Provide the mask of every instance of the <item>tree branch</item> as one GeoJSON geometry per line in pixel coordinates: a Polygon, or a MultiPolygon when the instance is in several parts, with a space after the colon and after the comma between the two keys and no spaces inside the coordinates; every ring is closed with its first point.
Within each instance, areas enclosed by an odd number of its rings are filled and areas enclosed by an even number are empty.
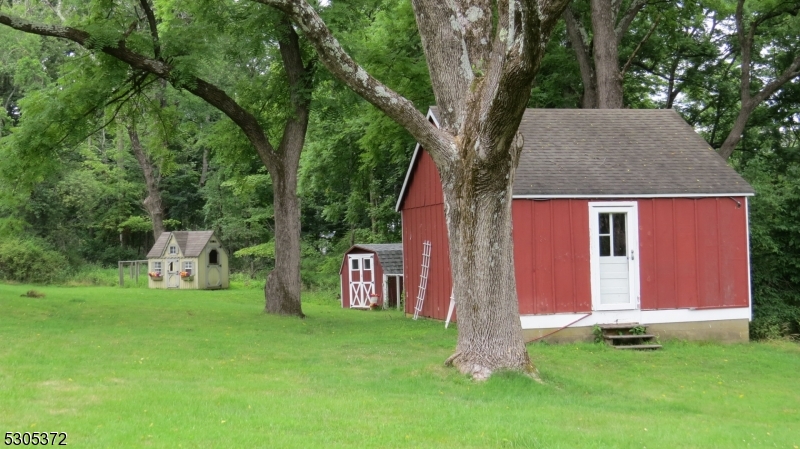
{"type": "Polygon", "coordinates": [[[619,47],[624,36],[638,13],[648,2],[648,0],[633,0],[621,20],[619,20],[615,29],[616,43],[618,47],[619,47]]]}
{"type": "MultiPolygon", "coordinates": [[[[239,126],[253,145],[263,163],[268,167],[274,167],[276,162],[273,149],[256,118],[237,103],[222,90],[210,83],[198,77],[188,77],[180,87],[203,99],[224,113],[239,126]]],[[[90,41],[91,35],[87,32],[76,28],[36,23],[0,12],[0,24],[27,33],[64,39],[72,41],[88,49],[93,49],[90,41]]],[[[147,72],[169,81],[172,74],[173,67],[164,62],[146,57],[130,50],[125,47],[124,42],[119,42],[116,47],[106,46],[98,50],[128,64],[131,68],[147,72]]]]}
{"type": "Polygon", "coordinates": [[[383,84],[369,74],[347,54],[314,9],[305,0],[253,0],[282,11],[298,25],[319,56],[321,61],[330,72],[354,91],[409,131],[431,154],[445,155],[453,152],[451,139],[443,132],[437,129],[428,122],[423,114],[418,111],[411,102],[383,84]]]}
{"type": "Polygon", "coordinates": [[[161,51],[156,19],[153,11],[150,5],[149,0],[140,0],[140,4],[142,7],[147,18],[153,45],[155,59],[161,60],[161,51]]]}
{"type": "Polygon", "coordinates": [[[631,54],[620,72],[620,80],[624,79],[624,76],[633,59],[641,48],[644,43],[648,40],[656,28],[662,16],[659,14],[648,32],[644,38],[639,42],[637,46],[631,54]]]}

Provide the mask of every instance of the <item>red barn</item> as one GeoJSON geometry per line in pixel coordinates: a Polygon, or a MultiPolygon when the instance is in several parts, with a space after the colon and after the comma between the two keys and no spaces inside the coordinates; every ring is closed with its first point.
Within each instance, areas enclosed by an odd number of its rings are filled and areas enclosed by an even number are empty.
{"type": "Polygon", "coordinates": [[[350,248],[344,255],[340,270],[340,295],[342,308],[370,308],[369,298],[375,295],[378,299],[378,304],[386,308],[399,306],[399,300],[403,291],[403,272],[402,244],[357,244],[350,248]]]}
{"type": "MultiPolygon", "coordinates": [[[[512,211],[515,269],[521,323],[527,340],[567,327],[552,337],[563,340],[588,338],[594,324],[641,323],[662,336],[692,339],[747,340],[751,312],[748,212],[748,199],[755,191],[673,110],[592,110],[528,109],[519,128],[525,144],[514,181],[512,211]]],[[[396,208],[402,214],[405,285],[410,300],[406,302],[405,313],[413,313],[420,281],[423,241],[431,241],[430,270],[421,316],[445,320],[451,294],[450,264],[441,185],[438,172],[430,156],[418,146],[414,153],[396,208]]],[[[427,116],[438,127],[435,107],[427,116]]]]}

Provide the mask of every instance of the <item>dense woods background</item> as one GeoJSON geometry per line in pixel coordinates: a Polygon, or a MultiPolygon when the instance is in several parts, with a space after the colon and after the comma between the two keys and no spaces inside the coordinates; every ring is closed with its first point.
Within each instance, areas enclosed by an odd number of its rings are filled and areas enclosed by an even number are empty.
{"type": "MultiPolygon", "coordinates": [[[[181,88],[180,74],[200,74],[255,111],[270,140],[280,140],[284,122],[291,116],[290,95],[276,42],[282,37],[268,31],[275,18],[246,3],[187,2],[153,1],[165,53],[178,72],[169,84],[110,58],[64,41],[0,27],[0,263],[0,279],[30,282],[59,282],[98,266],[115,266],[118,260],[142,259],[154,240],[154,230],[214,229],[232,254],[232,269],[262,280],[275,260],[272,178],[242,132],[223,114],[181,88]]],[[[674,108],[716,149],[723,149],[732,136],[741,136],[728,160],[759,192],[750,203],[751,244],[755,320],[750,330],[757,339],[800,332],[800,42],[800,2],[770,0],[678,2],[661,0],[611,2],[618,10],[613,43],[597,37],[596,1],[574,0],[549,45],[528,106],[548,108],[596,107],[603,63],[616,71],[623,108],[674,108]],[[617,56],[610,61],[597,57],[602,45],[614,47],[617,56]],[[743,132],[736,133],[743,112],[747,112],[743,132]]],[[[303,284],[307,288],[338,289],[337,271],[341,253],[354,242],[394,242],[400,239],[400,220],[394,209],[415,141],[401,128],[315,64],[306,43],[300,45],[309,63],[311,114],[300,166],[298,191],[301,203],[303,284]]],[[[410,3],[381,0],[333,1],[318,9],[346,49],[374,75],[425,111],[434,102],[427,68],[410,3]]],[[[131,36],[128,45],[136,49],[138,29],[122,18],[146,16],[136,1],[1,1],[0,9],[47,23],[81,26],[111,39],[121,32],[131,36]]]]}

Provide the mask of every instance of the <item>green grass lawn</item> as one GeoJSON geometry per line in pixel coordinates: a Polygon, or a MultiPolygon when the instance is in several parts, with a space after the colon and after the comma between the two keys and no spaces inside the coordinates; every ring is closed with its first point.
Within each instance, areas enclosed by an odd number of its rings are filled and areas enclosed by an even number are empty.
{"type": "Polygon", "coordinates": [[[20,297],[30,286],[0,285],[0,431],[66,431],[70,447],[342,447],[479,448],[496,447],[599,448],[800,447],[800,345],[786,342],[727,345],[667,342],[661,352],[623,352],[592,344],[530,346],[530,352],[545,381],[544,386],[517,375],[503,374],[478,384],[441,365],[454,348],[456,334],[438,322],[409,320],[399,313],[342,310],[331,296],[306,294],[304,320],[263,315],[262,291],[246,289],[211,292],[83,287],[34,287],[47,295],[43,298],[20,297]]]}

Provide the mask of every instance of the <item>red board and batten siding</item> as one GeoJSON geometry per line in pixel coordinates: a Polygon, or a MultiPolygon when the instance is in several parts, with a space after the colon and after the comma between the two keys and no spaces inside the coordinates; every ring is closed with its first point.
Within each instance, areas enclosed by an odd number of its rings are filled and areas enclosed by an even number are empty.
{"type": "Polygon", "coordinates": [[[378,296],[378,304],[382,306],[383,300],[383,272],[382,267],[376,253],[358,248],[353,248],[344,255],[342,264],[340,270],[340,281],[342,300],[342,308],[350,308],[350,269],[348,255],[353,254],[373,254],[373,273],[375,289],[375,295],[378,296]]]}
{"type": "Polygon", "coordinates": [[[413,314],[419,288],[422,260],[423,242],[427,240],[431,242],[431,252],[430,269],[423,308],[420,315],[442,319],[446,319],[451,291],[451,283],[448,241],[441,185],[439,175],[434,163],[428,154],[420,149],[420,156],[407,186],[407,192],[402,205],[404,280],[404,287],[406,298],[404,307],[406,313],[413,314]]]}
{"type": "MultiPolygon", "coordinates": [[[[618,198],[638,202],[640,283],[641,309],[646,310],[698,308],[748,307],[749,303],[746,201],[744,197],[713,197],[709,198],[618,198]]],[[[512,204],[515,271],[521,315],[590,312],[592,308],[590,266],[589,199],[555,199],[541,200],[515,199],[512,204]]],[[[431,267],[426,298],[421,315],[439,319],[446,319],[451,288],[450,267],[441,188],[438,173],[429,155],[422,151],[410,179],[402,206],[404,261],[405,265],[406,313],[413,313],[420,280],[422,241],[432,241],[431,267]]]]}

